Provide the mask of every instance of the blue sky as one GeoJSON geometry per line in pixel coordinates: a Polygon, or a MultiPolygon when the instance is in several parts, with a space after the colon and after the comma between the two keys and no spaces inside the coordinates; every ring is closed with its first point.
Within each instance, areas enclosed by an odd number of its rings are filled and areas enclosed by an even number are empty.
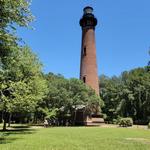
{"type": "Polygon", "coordinates": [[[149,59],[148,52],[150,45],[150,0],[43,0],[33,0],[31,10],[36,19],[32,24],[35,30],[23,29],[25,28],[19,28],[18,33],[23,39],[32,49],[38,56],[40,60],[44,66],[42,71],[47,72],[59,73],[63,75],[68,78],[74,77],[79,78],[80,59],[81,37],[81,29],[79,25],[79,20],[82,16],[83,8],[88,5],[92,6],[94,9],[94,13],[98,20],[98,24],[96,28],[96,42],[97,52],[98,74],[104,74],[109,76],[118,75],[123,71],[132,69],[137,67],[141,67],[146,65],[149,59]]]}

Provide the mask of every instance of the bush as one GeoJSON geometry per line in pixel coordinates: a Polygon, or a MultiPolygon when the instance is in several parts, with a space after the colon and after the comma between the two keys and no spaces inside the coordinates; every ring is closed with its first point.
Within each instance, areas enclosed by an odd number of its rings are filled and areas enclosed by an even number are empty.
{"type": "Polygon", "coordinates": [[[117,119],[113,119],[113,124],[119,124],[121,117],[119,116],[118,115],[117,119]]]}
{"type": "Polygon", "coordinates": [[[126,127],[132,126],[133,125],[133,121],[132,118],[121,118],[119,122],[119,126],[126,127]]]}
{"type": "Polygon", "coordinates": [[[115,124],[117,124],[117,119],[113,119],[112,123],[115,124]]]}
{"type": "Polygon", "coordinates": [[[150,123],[149,121],[148,128],[149,130],[150,128],[150,123]]]}

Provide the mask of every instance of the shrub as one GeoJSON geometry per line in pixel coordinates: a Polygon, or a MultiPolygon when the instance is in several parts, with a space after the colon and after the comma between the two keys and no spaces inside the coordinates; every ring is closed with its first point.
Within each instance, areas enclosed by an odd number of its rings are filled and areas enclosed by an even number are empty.
{"type": "Polygon", "coordinates": [[[113,121],[113,124],[117,124],[117,119],[113,119],[112,123],[113,121]]]}
{"type": "Polygon", "coordinates": [[[148,128],[149,130],[150,128],[150,123],[149,121],[148,128]]]}
{"type": "Polygon", "coordinates": [[[132,118],[121,118],[119,122],[119,126],[126,127],[132,126],[133,125],[133,121],[132,118]]]}

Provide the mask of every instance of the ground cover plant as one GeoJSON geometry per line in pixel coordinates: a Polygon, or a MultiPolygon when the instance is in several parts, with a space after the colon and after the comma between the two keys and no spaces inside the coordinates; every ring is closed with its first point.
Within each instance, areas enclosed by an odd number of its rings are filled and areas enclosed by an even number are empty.
{"type": "Polygon", "coordinates": [[[18,127],[10,131],[2,132],[0,132],[0,150],[149,150],[150,146],[150,130],[145,129],[123,128],[114,128],[92,127],[59,127],[43,128],[23,127],[23,128],[19,126],[18,127]]]}
{"type": "Polygon", "coordinates": [[[121,118],[119,121],[119,125],[123,127],[128,127],[133,125],[133,121],[132,118],[121,118]]]}

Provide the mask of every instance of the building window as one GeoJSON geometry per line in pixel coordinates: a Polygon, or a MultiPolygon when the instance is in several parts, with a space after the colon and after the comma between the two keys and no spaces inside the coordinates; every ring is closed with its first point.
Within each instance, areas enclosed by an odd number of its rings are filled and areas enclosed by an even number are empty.
{"type": "Polygon", "coordinates": [[[86,83],[86,77],[84,75],[83,80],[83,82],[86,83]]]}
{"type": "Polygon", "coordinates": [[[83,50],[83,56],[86,56],[86,47],[84,47],[83,50]]]}

